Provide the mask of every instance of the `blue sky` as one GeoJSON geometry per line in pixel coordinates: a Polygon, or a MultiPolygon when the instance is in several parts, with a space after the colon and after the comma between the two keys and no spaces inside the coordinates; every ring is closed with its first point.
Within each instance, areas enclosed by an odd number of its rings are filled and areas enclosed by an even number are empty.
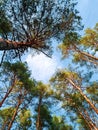
{"type": "MultiPolygon", "coordinates": [[[[55,72],[58,68],[62,68],[64,66],[68,66],[69,63],[64,61],[61,61],[60,53],[58,52],[56,52],[57,50],[54,53],[52,59],[49,58],[42,54],[36,55],[32,57],[31,54],[28,55],[26,59],[26,61],[27,61],[31,71],[32,71],[32,77],[33,77],[37,80],[41,80],[46,83],[55,72]]],[[[98,0],[78,0],[78,2],[77,9],[78,9],[83,20],[82,19],[83,26],[84,24],[84,29],[88,28],[89,27],[91,28],[95,26],[95,25],[98,21],[98,0]]],[[[85,31],[82,31],[82,35],[84,32],[85,31]]]]}
{"type": "Polygon", "coordinates": [[[98,21],[98,0],[78,0],[78,6],[77,4],[78,8],[78,9],[80,13],[80,15],[83,19],[84,29],[88,27],[92,27],[90,28],[94,27],[94,26],[98,21]]]}

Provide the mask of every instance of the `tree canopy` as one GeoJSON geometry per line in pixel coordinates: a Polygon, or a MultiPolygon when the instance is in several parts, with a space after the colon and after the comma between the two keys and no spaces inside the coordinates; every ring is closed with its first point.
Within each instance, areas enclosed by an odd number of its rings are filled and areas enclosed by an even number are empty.
{"type": "Polygon", "coordinates": [[[62,1],[51,0],[45,1],[47,0],[28,0],[30,1],[24,0],[18,0],[14,1],[10,0],[4,0],[4,1],[0,3],[1,5],[0,10],[1,14],[0,17],[1,22],[0,23],[0,50],[3,51],[10,51],[10,55],[12,52],[12,57],[16,57],[19,56],[19,57],[26,51],[30,48],[36,51],[38,51],[42,52],[48,56],[52,55],[51,54],[51,38],[63,38],[67,32],[74,30],[77,30],[82,28],[81,23],[81,18],[78,14],[78,12],[75,7],[76,3],[75,1],[69,0],[60,0],[62,1]]]}
{"type": "Polygon", "coordinates": [[[81,36],[78,31],[84,27],[81,24],[81,18],[76,8],[77,3],[76,0],[23,0],[1,0],[0,3],[0,51],[3,52],[1,57],[0,76],[0,130],[12,130],[16,129],[21,130],[28,130],[32,129],[41,130],[98,130],[98,82],[97,78],[98,72],[97,67],[98,69],[98,24],[97,22],[94,28],[88,28],[85,30],[85,34],[81,36]],[[51,77],[49,82],[45,85],[42,81],[38,81],[32,77],[32,74],[26,62],[16,61],[17,57],[21,58],[24,53],[30,49],[34,52],[41,52],[50,57],[52,53],[52,43],[53,39],[59,40],[61,44],[58,45],[58,47],[62,53],[62,58],[67,60],[68,62],[71,61],[68,67],[66,67],[66,61],[65,64],[65,68],[56,70],[55,74],[51,77]],[[13,62],[9,60],[9,58],[14,59],[13,62]],[[4,58],[8,58],[5,61],[4,58]]]}

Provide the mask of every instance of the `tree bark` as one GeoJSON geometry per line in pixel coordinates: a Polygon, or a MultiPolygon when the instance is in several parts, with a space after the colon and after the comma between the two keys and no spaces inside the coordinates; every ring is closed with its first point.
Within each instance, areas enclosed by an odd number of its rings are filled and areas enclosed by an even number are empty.
{"type": "Polygon", "coordinates": [[[89,130],[92,130],[92,126],[91,125],[88,121],[89,120],[86,120],[84,116],[80,110],[78,109],[77,108],[78,112],[86,123],[89,128],[89,130]]]}
{"type": "Polygon", "coordinates": [[[3,40],[5,39],[0,38],[0,50],[2,51],[6,50],[10,50],[15,49],[13,50],[23,48],[31,45],[29,44],[31,43],[25,42],[20,42],[8,40],[3,40]]]}
{"type": "Polygon", "coordinates": [[[42,97],[40,95],[39,99],[38,110],[38,114],[36,124],[36,129],[38,130],[42,130],[42,126],[41,117],[41,109],[42,97]]]}
{"type": "Polygon", "coordinates": [[[15,119],[16,118],[19,107],[20,106],[22,101],[21,100],[20,98],[18,101],[18,103],[16,107],[15,111],[12,117],[12,119],[8,126],[8,130],[11,130],[11,128],[15,119]]]}
{"type": "Polygon", "coordinates": [[[82,51],[74,44],[73,47],[74,45],[74,50],[77,51],[77,52],[82,54],[87,57],[91,59],[96,60],[98,61],[98,57],[92,55],[86,52],[82,51]]]}
{"type": "Polygon", "coordinates": [[[28,48],[32,48],[35,49],[35,50],[40,52],[44,54],[48,57],[51,58],[51,54],[48,54],[48,53],[44,51],[46,49],[47,51],[47,46],[39,43],[38,44],[36,40],[35,42],[33,38],[33,40],[24,42],[25,41],[17,42],[18,41],[5,40],[1,38],[0,39],[0,51],[4,51],[15,50],[24,49],[24,50],[28,48]]]}
{"type": "Polygon", "coordinates": [[[82,51],[80,51],[80,53],[92,59],[97,60],[98,60],[98,58],[92,55],[82,51]]]}
{"type": "Polygon", "coordinates": [[[15,85],[15,78],[14,76],[14,80],[12,84],[12,85],[8,91],[5,95],[1,102],[0,101],[0,106],[1,108],[4,102],[7,98],[13,89],[15,85]]]}
{"type": "Polygon", "coordinates": [[[78,87],[71,79],[67,78],[67,79],[72,86],[77,89],[84,98],[88,103],[93,110],[98,114],[98,110],[94,105],[88,98],[82,91],[79,85],[78,87]]]}
{"type": "Polygon", "coordinates": [[[92,121],[89,116],[87,111],[85,109],[84,114],[87,118],[87,122],[88,120],[90,124],[94,130],[98,130],[98,126],[97,128],[96,126],[92,121]]]}
{"type": "MultiPolygon", "coordinates": [[[[82,113],[76,105],[76,107],[78,111],[78,112],[85,121],[87,125],[89,128],[89,130],[95,129],[93,130],[98,130],[98,129],[95,125],[91,120],[89,116],[85,113],[86,114],[82,114],[82,113]],[[85,116],[87,116],[87,120],[86,117],[85,116]]],[[[85,110],[85,112],[86,112],[86,111],[85,110]]]]}

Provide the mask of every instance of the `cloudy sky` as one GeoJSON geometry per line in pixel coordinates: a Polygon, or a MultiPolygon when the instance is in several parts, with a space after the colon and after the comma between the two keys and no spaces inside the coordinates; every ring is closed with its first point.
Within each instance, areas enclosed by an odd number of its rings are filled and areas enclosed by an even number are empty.
{"type": "MultiPolygon", "coordinates": [[[[37,55],[33,56],[32,56],[29,54],[26,58],[26,60],[31,71],[32,71],[32,75],[35,79],[40,81],[40,80],[46,83],[57,69],[63,67],[64,65],[64,61],[61,61],[60,58],[60,54],[56,52],[58,50],[56,50],[53,55],[51,59],[42,54],[37,55]]],[[[78,4],[77,7],[80,13],[80,15],[83,19],[84,29],[86,29],[88,27],[92,27],[90,28],[94,27],[94,26],[98,21],[98,0],[78,0],[78,4]]],[[[68,64],[66,61],[65,66],[69,65],[68,64]]]]}

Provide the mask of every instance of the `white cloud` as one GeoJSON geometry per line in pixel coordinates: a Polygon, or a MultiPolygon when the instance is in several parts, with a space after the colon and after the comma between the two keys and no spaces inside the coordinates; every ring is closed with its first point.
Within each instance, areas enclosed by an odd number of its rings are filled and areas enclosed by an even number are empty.
{"type": "Polygon", "coordinates": [[[41,80],[45,82],[47,82],[53,74],[54,72],[55,74],[56,69],[59,68],[60,68],[60,64],[58,60],[57,59],[53,57],[54,58],[49,58],[44,55],[45,54],[41,54],[34,56],[33,56],[29,54],[26,59],[27,62],[29,67],[30,67],[30,69],[32,72],[32,76],[37,80],[41,80]]]}

